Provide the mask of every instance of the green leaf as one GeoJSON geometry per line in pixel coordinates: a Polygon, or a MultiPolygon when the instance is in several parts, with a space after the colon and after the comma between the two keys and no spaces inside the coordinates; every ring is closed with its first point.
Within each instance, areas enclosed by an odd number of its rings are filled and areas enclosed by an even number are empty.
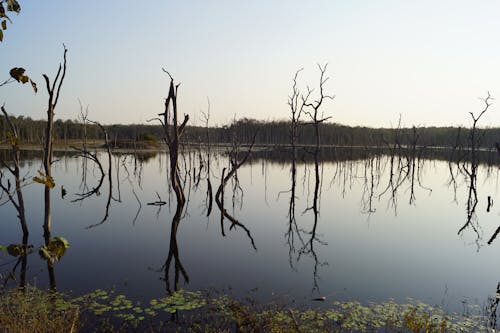
{"type": "Polygon", "coordinates": [[[6,20],[3,20],[1,23],[2,29],[5,30],[7,29],[7,24],[6,20]]]}
{"type": "Polygon", "coordinates": [[[33,181],[44,185],[50,188],[51,188],[55,187],[55,183],[54,179],[50,176],[45,175],[45,174],[40,171],[38,171],[40,177],[35,176],[34,178],[33,176],[33,181]]]}
{"type": "Polygon", "coordinates": [[[7,248],[4,246],[0,245],[0,251],[7,253],[8,253],[7,248]]]}
{"type": "Polygon", "coordinates": [[[7,138],[8,137],[12,147],[16,148],[19,144],[19,139],[9,131],[7,131],[6,134],[7,138]]]}

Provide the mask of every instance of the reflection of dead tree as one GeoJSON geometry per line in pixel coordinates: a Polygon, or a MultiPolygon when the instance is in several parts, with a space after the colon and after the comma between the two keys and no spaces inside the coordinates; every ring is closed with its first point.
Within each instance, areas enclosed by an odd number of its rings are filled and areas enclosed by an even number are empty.
{"type": "MultiPolygon", "coordinates": [[[[81,149],[77,147],[71,146],[71,148],[79,152],[79,156],[85,160],[89,159],[95,163],[98,167],[101,175],[97,185],[91,189],[85,192],[80,194],[75,194],[80,197],[71,201],[76,202],[81,201],[95,194],[98,195],[101,193],[99,191],[103,183],[105,177],[105,173],[102,165],[100,161],[97,156],[97,153],[91,153],[90,151],[81,149]]],[[[87,185],[84,186],[88,188],[87,185]]]]}
{"type": "Polygon", "coordinates": [[[7,184],[4,183],[4,171],[0,170],[0,187],[7,196],[9,200],[16,209],[18,217],[24,235],[27,239],[29,233],[26,221],[23,192],[22,194],[22,185],[23,179],[21,179],[20,170],[20,159],[19,140],[18,133],[7,112],[4,105],[2,105],[1,110],[10,129],[11,161],[9,162],[0,159],[1,166],[10,172],[14,179],[14,189],[11,189],[11,184],[10,179],[7,179],[7,184]],[[11,163],[13,164],[12,166],[8,165],[11,163]]]}
{"type": "Polygon", "coordinates": [[[295,157],[292,161],[291,172],[291,184],[289,205],[288,212],[288,228],[285,235],[289,249],[289,263],[291,268],[293,269],[293,263],[292,258],[295,251],[295,234],[303,246],[304,242],[299,231],[296,219],[296,186],[297,170],[296,161],[295,157]]]}
{"type": "MultiPolygon", "coordinates": [[[[170,287],[170,267],[173,259],[174,261],[174,291],[177,291],[179,288],[179,280],[181,273],[183,277],[185,282],[189,284],[189,277],[180,259],[178,246],[177,239],[177,235],[178,227],[182,216],[176,214],[172,220],[171,229],[169,250],[166,261],[163,267],[165,274],[166,289],[169,294],[171,294],[172,290],[170,287]]],[[[178,201],[176,211],[182,211],[183,208],[178,206],[184,203],[178,201]]]]}
{"type": "Polygon", "coordinates": [[[206,143],[206,166],[207,188],[206,197],[205,201],[207,209],[206,217],[210,216],[212,210],[213,202],[213,191],[211,182],[210,178],[211,174],[210,166],[211,168],[211,147],[209,127],[210,109],[210,101],[211,100],[207,99],[207,105],[208,105],[206,113],[202,112],[202,115],[205,123],[206,143]]]}
{"type": "Polygon", "coordinates": [[[466,207],[466,223],[459,229],[458,234],[461,234],[467,227],[471,227],[477,235],[478,239],[480,238],[480,234],[477,223],[476,209],[478,202],[476,185],[477,177],[477,165],[470,170],[469,178],[468,191],[468,195],[466,207]]]}
{"type": "Polygon", "coordinates": [[[308,255],[312,257],[314,261],[313,278],[314,283],[313,290],[319,291],[319,286],[318,282],[319,278],[319,266],[327,265],[324,263],[320,263],[318,256],[315,249],[315,243],[322,245],[327,245],[326,243],[320,240],[317,236],[317,230],[319,213],[318,204],[319,188],[320,182],[318,181],[319,175],[319,170],[317,165],[315,166],[316,174],[316,179],[314,192],[313,205],[305,210],[304,213],[309,210],[312,210],[314,215],[313,227],[311,231],[306,233],[306,234],[310,235],[309,240],[306,242],[304,244],[300,250],[297,260],[300,260],[301,255],[308,255]]]}
{"type": "Polygon", "coordinates": [[[215,198],[216,203],[221,212],[221,232],[223,236],[225,236],[224,225],[224,218],[227,218],[231,222],[230,231],[237,226],[243,229],[246,233],[251,242],[253,248],[257,250],[254,240],[248,228],[228,213],[224,206],[224,188],[227,182],[234,176],[238,169],[240,167],[245,163],[249,156],[255,142],[256,135],[254,135],[252,142],[248,150],[242,159],[239,162],[236,158],[235,155],[231,154],[230,159],[231,168],[229,172],[225,175],[226,168],[224,168],[222,172],[221,183],[216,193],[215,198]]]}
{"type": "MultiPolygon", "coordinates": [[[[81,121],[83,129],[82,142],[82,149],[84,152],[88,151],[87,142],[87,130],[88,116],[89,111],[88,109],[88,105],[84,108],[79,98],[78,100],[80,107],[80,113],[77,120],[81,121]]],[[[87,171],[88,167],[87,158],[82,158],[82,177],[81,181],[80,188],[83,193],[88,192],[87,179],[87,171]]]]}
{"type": "Polygon", "coordinates": [[[156,193],[158,200],[156,201],[147,203],[147,205],[156,206],[162,206],[166,204],[166,202],[162,200],[158,192],[156,192],[156,193]]]}
{"type": "MultiPolygon", "coordinates": [[[[138,209],[133,219],[132,224],[135,225],[135,223],[142,209],[142,204],[137,194],[136,194],[132,180],[130,178],[130,173],[126,165],[127,156],[126,156],[121,160],[121,164],[125,172],[125,179],[129,184],[132,189],[132,192],[138,203],[138,209]]],[[[120,164],[120,158],[121,157],[117,156],[116,164],[120,164]]],[[[118,174],[118,170],[117,168],[117,172],[118,174]]]]}
{"type": "Polygon", "coordinates": [[[374,214],[376,210],[373,206],[374,189],[376,184],[374,173],[374,158],[372,157],[364,161],[364,181],[362,197],[361,201],[362,205],[362,213],[369,214],[369,215],[374,214]]]}
{"type": "Polygon", "coordinates": [[[490,328],[492,332],[495,332],[497,327],[497,311],[500,300],[500,282],[498,283],[497,284],[496,293],[494,297],[488,296],[487,304],[486,309],[486,313],[488,316],[488,328],[490,328]]]}
{"type": "Polygon", "coordinates": [[[120,162],[119,164],[120,158],[121,157],[117,156],[115,158],[115,165],[116,171],[115,169],[116,179],[116,187],[118,195],[118,198],[115,199],[114,197],[112,198],[116,201],[121,203],[121,193],[120,184],[121,186],[120,177],[120,162]]]}
{"type": "Polygon", "coordinates": [[[458,185],[456,179],[461,168],[461,159],[464,158],[460,156],[463,152],[463,148],[461,144],[461,138],[462,128],[458,127],[454,145],[451,151],[448,163],[448,167],[450,175],[450,179],[447,184],[448,186],[452,186],[454,194],[453,202],[458,203],[457,198],[457,189],[458,185]],[[454,166],[456,166],[456,171],[454,171],[454,166]],[[457,154],[461,154],[457,157],[457,154]],[[456,163],[454,162],[456,159],[456,163]]]}
{"type": "Polygon", "coordinates": [[[138,203],[138,209],[134,218],[132,222],[133,225],[135,225],[135,223],[139,215],[142,208],[142,206],[141,202],[138,197],[134,189],[132,189],[132,192],[138,203]]]}
{"type": "MultiPolygon", "coordinates": [[[[102,224],[108,219],[109,215],[109,210],[111,202],[112,196],[113,190],[112,192],[113,187],[112,182],[112,158],[109,141],[108,134],[106,130],[100,123],[93,121],[88,121],[93,123],[99,127],[103,133],[104,138],[105,142],[105,146],[107,151],[108,161],[108,185],[109,183],[108,190],[108,196],[105,210],[105,214],[99,223],[94,224],[89,226],[85,228],[87,229],[92,228],[102,224]]],[[[101,182],[99,186],[103,184],[101,182]]]]}
{"type": "Polygon", "coordinates": [[[422,185],[420,170],[421,170],[421,156],[422,152],[425,147],[421,147],[417,152],[418,143],[419,137],[420,139],[420,134],[415,126],[412,127],[412,136],[413,137],[409,138],[410,144],[410,150],[407,154],[407,163],[408,175],[410,182],[410,196],[409,203],[411,204],[415,203],[416,198],[415,195],[415,181],[423,189],[427,190],[429,193],[433,190],[422,185]]]}

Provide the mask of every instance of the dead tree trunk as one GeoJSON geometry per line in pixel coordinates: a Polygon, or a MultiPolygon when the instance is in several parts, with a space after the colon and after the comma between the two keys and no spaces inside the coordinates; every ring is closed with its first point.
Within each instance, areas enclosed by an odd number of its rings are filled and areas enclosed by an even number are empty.
{"type": "Polygon", "coordinates": [[[177,233],[185,203],[185,198],[179,175],[178,164],[180,139],[183,133],[189,117],[186,113],[180,126],[178,122],[177,95],[179,84],[175,84],[172,75],[163,69],[163,71],[169,75],[170,81],[169,93],[165,101],[165,109],[163,113],[159,114],[159,119],[164,129],[165,141],[168,147],[170,163],[170,172],[169,176],[171,185],[175,193],[177,201],[176,210],[172,222],[170,238],[170,249],[165,264],[165,273],[167,285],[167,291],[170,292],[169,285],[169,271],[172,261],[175,261],[174,265],[176,280],[174,288],[177,288],[179,272],[182,274],[186,282],[190,280],[180,260],[177,242],[177,233]]]}
{"type": "Polygon", "coordinates": [[[164,116],[161,120],[164,131],[165,137],[169,152],[170,166],[170,179],[171,185],[174,190],[177,200],[181,203],[176,210],[176,216],[178,213],[180,218],[184,205],[185,201],[184,193],[180,181],[178,170],[179,142],[189,118],[189,116],[185,113],[183,122],[179,125],[178,123],[177,96],[177,91],[180,84],[175,85],[172,76],[164,70],[169,76],[171,80],[170,84],[168,97],[166,98],[165,105],[165,111],[158,116],[164,116]],[[172,104],[172,110],[170,110],[170,104],[172,104]]]}
{"type": "Polygon", "coordinates": [[[5,109],[4,105],[2,105],[1,110],[10,129],[11,159],[12,166],[9,165],[10,162],[5,161],[1,161],[2,166],[6,168],[11,173],[14,178],[15,184],[15,189],[14,189],[17,200],[14,198],[9,179],[7,182],[7,186],[3,181],[3,172],[0,170],[0,187],[7,195],[10,201],[14,206],[17,212],[20,224],[23,232],[23,236],[27,238],[29,233],[28,231],[25,214],[24,199],[23,194],[21,189],[22,185],[22,180],[20,174],[20,160],[19,139],[17,130],[5,109]]]}
{"type": "Polygon", "coordinates": [[[51,199],[50,192],[53,185],[51,170],[53,155],[53,126],[55,109],[58,102],[62,85],[66,74],[67,56],[67,50],[64,45],[63,64],[60,64],[52,85],[49,78],[46,74],[42,74],[45,80],[46,87],[49,97],[47,111],[47,122],[45,130],[45,135],[44,150],[43,163],[45,175],[44,174],[45,179],[50,181],[45,183],[44,200],[44,237],[47,246],[50,241],[51,221],[51,199]]]}

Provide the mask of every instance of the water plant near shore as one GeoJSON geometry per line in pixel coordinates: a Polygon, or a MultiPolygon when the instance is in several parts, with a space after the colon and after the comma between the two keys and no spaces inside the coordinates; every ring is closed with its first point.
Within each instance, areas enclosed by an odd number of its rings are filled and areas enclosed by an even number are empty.
{"type": "Polygon", "coordinates": [[[465,314],[447,313],[441,309],[413,300],[401,305],[392,300],[379,303],[362,303],[355,301],[344,302],[336,301],[325,307],[295,307],[277,302],[265,304],[252,301],[240,301],[223,293],[199,292],[180,290],[164,297],[156,298],[145,303],[134,301],[112,291],[98,290],[82,296],[74,297],[51,291],[46,291],[33,287],[5,291],[0,299],[0,331],[21,332],[34,331],[41,332],[114,331],[138,331],[229,332],[416,332],[488,332],[486,315],[476,306],[471,306],[465,314]]]}

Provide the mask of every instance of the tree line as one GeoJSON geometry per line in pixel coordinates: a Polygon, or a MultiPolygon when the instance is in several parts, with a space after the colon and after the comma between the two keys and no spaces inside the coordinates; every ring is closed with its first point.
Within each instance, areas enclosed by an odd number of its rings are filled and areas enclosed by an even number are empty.
{"type": "MultiPolygon", "coordinates": [[[[395,145],[408,146],[415,145],[429,147],[466,147],[471,134],[471,129],[458,127],[440,127],[376,128],[357,126],[353,127],[334,123],[319,123],[319,129],[322,145],[357,146],[365,147],[395,145]]],[[[291,122],[283,120],[279,121],[263,121],[246,118],[235,120],[229,125],[207,128],[200,126],[186,126],[184,142],[190,144],[205,143],[208,134],[212,143],[226,144],[236,141],[242,144],[250,144],[255,137],[255,144],[280,145],[287,145],[290,141],[291,122]]],[[[116,125],[105,125],[112,147],[119,147],[127,143],[150,141],[155,142],[161,140],[164,135],[161,125],[140,124],[116,125]]],[[[29,117],[21,116],[11,116],[11,120],[17,128],[21,144],[35,144],[43,142],[46,120],[35,120],[29,117]]],[[[84,124],[78,121],[58,119],[54,121],[54,139],[60,143],[82,139],[84,135],[84,124]]],[[[500,128],[476,128],[476,135],[478,139],[478,146],[482,148],[493,148],[500,139],[500,128]]],[[[296,143],[300,145],[315,145],[315,128],[304,123],[298,125],[296,143]]],[[[88,140],[104,140],[103,133],[96,124],[86,123],[87,136],[88,140]]],[[[4,116],[0,116],[0,136],[6,143],[8,139],[9,126],[4,116]]]]}

